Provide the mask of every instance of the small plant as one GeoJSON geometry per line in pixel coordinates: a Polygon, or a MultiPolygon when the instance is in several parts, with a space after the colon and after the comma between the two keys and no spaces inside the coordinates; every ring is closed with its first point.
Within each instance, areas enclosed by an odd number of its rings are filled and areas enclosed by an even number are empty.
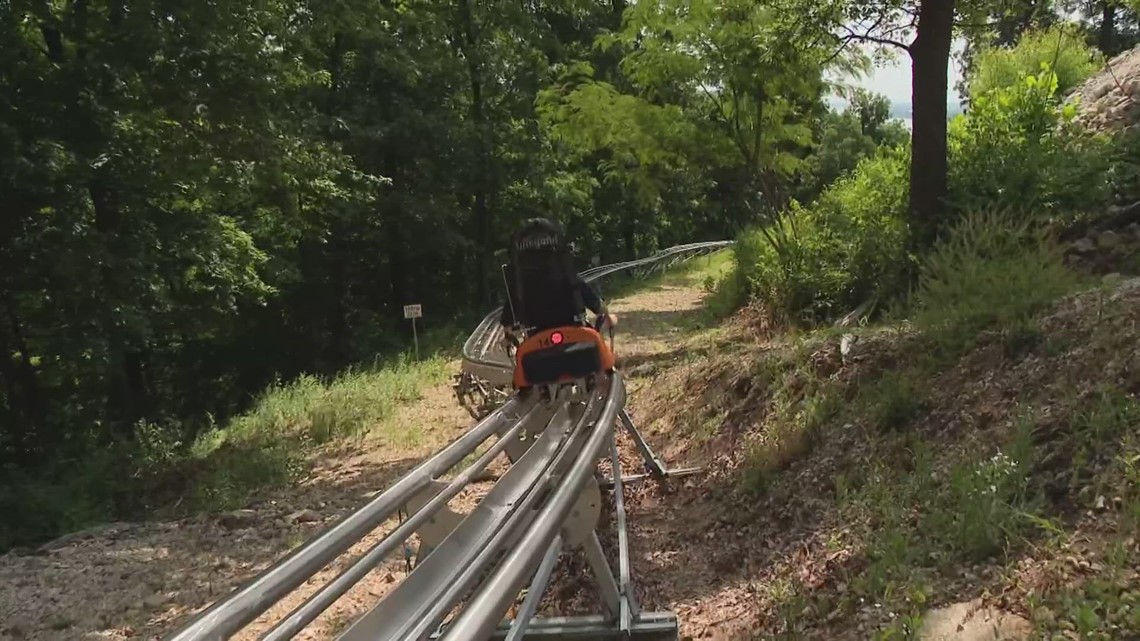
{"type": "Polygon", "coordinates": [[[1015,86],[1025,75],[1038,73],[1043,63],[1047,64],[1056,71],[1058,78],[1058,92],[1063,95],[1097,71],[1103,65],[1103,55],[1087,44],[1082,34],[1068,25],[1061,24],[1044,30],[1029,31],[1021,36],[1016,46],[1009,48],[998,46],[982,48],[975,61],[975,71],[970,74],[969,93],[972,98],[985,95],[993,90],[1015,86]]]}
{"type": "Polygon", "coordinates": [[[739,236],[733,249],[747,293],[776,321],[797,325],[809,325],[845,314],[870,299],[888,299],[905,289],[905,275],[910,265],[905,249],[907,235],[905,217],[909,149],[888,149],[861,161],[853,173],[832,184],[809,208],[794,204],[777,222],[765,227],[752,229],[739,236]]]}
{"type": "Polygon", "coordinates": [[[918,284],[911,297],[913,325],[923,331],[939,356],[945,359],[955,359],[976,345],[980,337],[993,330],[1008,331],[1008,344],[1017,348],[1033,341],[1032,316],[1056,299],[1074,290],[1079,282],[1077,276],[1065,267],[1061,250],[1040,227],[1026,220],[1017,218],[1011,210],[984,209],[961,220],[922,262],[918,284]]]}
{"type": "Polygon", "coordinates": [[[936,531],[941,530],[948,539],[949,546],[964,558],[972,560],[985,559],[1004,550],[1009,540],[1014,537],[1025,522],[1020,518],[1020,509],[1025,500],[1027,481],[1027,469],[1001,451],[987,461],[956,466],[952,471],[950,486],[951,500],[948,511],[933,522],[950,521],[930,528],[936,531]]]}
{"type": "Polygon", "coordinates": [[[922,380],[911,371],[889,371],[877,383],[863,391],[862,400],[866,408],[866,416],[872,427],[884,431],[896,431],[906,427],[930,409],[930,402],[922,380]]]}

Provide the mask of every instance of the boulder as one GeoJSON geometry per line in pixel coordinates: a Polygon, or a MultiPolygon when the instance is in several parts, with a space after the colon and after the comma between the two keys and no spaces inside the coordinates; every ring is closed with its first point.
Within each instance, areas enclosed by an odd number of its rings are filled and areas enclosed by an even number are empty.
{"type": "Polygon", "coordinates": [[[1029,638],[1034,628],[1024,617],[982,606],[980,598],[973,601],[957,603],[928,612],[923,619],[923,624],[919,632],[919,639],[927,641],[1021,641],[1029,638]]]}
{"type": "Polygon", "coordinates": [[[250,509],[240,509],[225,513],[219,516],[218,521],[221,525],[227,529],[234,530],[247,528],[251,526],[257,517],[257,511],[250,509]]]}
{"type": "Polygon", "coordinates": [[[1110,230],[1101,233],[1097,238],[1097,246],[1104,249],[1110,249],[1119,246],[1123,241],[1123,239],[1119,233],[1110,230]]]}

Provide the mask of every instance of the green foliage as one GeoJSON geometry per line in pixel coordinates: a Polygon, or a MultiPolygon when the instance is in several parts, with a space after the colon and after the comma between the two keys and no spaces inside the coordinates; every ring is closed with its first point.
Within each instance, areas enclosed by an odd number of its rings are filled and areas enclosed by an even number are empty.
{"type": "MultiPolygon", "coordinates": [[[[1076,107],[1059,103],[1057,75],[1045,64],[1037,69],[1040,75],[1027,75],[975,98],[969,112],[952,120],[949,133],[951,217],[940,226],[954,225],[955,218],[992,207],[1016,210],[1016,216],[1036,224],[1066,224],[1104,211],[1113,194],[1127,193],[1135,181],[1133,140],[1125,136],[1115,143],[1088,133],[1075,123],[1076,107]]],[[[913,258],[906,251],[910,241],[904,214],[909,186],[905,153],[881,150],[825,189],[806,210],[794,204],[780,222],[742,235],[736,247],[742,280],[750,295],[781,319],[803,324],[833,318],[871,299],[886,304],[908,287],[913,258]]],[[[827,176],[872,147],[872,141],[855,138],[855,112],[834,118],[836,137],[852,144],[834,144],[811,159],[820,176],[827,176]]],[[[1004,323],[1011,353],[1023,351],[1036,343],[1035,329],[1024,321],[1004,323]]],[[[946,260],[944,248],[934,253],[934,261],[946,260]]],[[[962,282],[960,297],[976,285],[962,282]]],[[[1004,265],[994,265],[993,277],[999,278],[1004,265]]]]}
{"type": "Polygon", "coordinates": [[[432,357],[419,363],[402,358],[376,369],[346,372],[327,383],[310,376],[266,389],[248,412],[235,417],[224,426],[211,427],[189,442],[181,440],[179,427],[142,422],[135,426],[134,438],[104,450],[91,449],[86,457],[63,461],[49,475],[33,476],[12,468],[10,475],[16,480],[0,489],[0,509],[9,516],[0,532],[0,548],[40,540],[55,533],[72,530],[120,515],[135,517],[154,510],[200,511],[241,507],[253,491],[293,480],[303,471],[306,452],[331,440],[368,435],[381,438],[392,451],[413,450],[420,445],[419,426],[399,425],[389,421],[398,407],[419,398],[424,387],[445,381],[448,371],[444,358],[432,357]]]}
{"type": "Polygon", "coordinates": [[[911,295],[912,317],[915,326],[924,332],[939,357],[956,358],[970,349],[988,332],[1012,328],[1016,331],[1036,313],[1058,298],[1074,290],[1079,281],[1065,266],[1061,249],[1041,226],[1008,211],[994,208],[968,215],[955,225],[922,261],[917,285],[911,295]]]}
{"type": "Polygon", "coordinates": [[[905,221],[907,157],[904,151],[888,150],[862,161],[852,175],[842,179],[825,191],[810,209],[793,205],[789,213],[775,225],[747,232],[738,239],[734,249],[742,278],[752,296],[776,317],[793,322],[808,322],[845,313],[871,299],[889,299],[904,283],[907,259],[905,251],[906,233],[905,221]]]}
{"type": "Polygon", "coordinates": [[[985,96],[994,90],[1008,89],[1017,85],[1027,76],[1038,74],[1045,64],[1057,74],[1057,92],[1063,96],[1102,67],[1104,62],[1103,55],[1087,44],[1079,31],[1069,24],[1059,24],[1043,30],[1035,30],[1024,33],[1013,47],[992,46],[983,48],[978,54],[969,81],[969,96],[972,101],[985,96]]]}
{"type": "Polygon", "coordinates": [[[821,120],[818,144],[813,154],[807,158],[807,168],[799,192],[801,200],[810,202],[838,179],[853,172],[861,160],[874,155],[880,147],[893,148],[908,144],[910,134],[900,121],[890,118],[890,103],[886,97],[860,89],[851,94],[847,107],[841,112],[828,111],[821,120]]]}
{"type": "MultiPolygon", "coordinates": [[[[305,386],[409,348],[411,333],[399,310],[406,303],[423,303],[432,331],[486,312],[498,292],[494,252],[521,219],[545,213],[565,221],[585,255],[611,261],[668,244],[724,234],[710,208],[699,208],[708,180],[669,173],[675,199],[654,201],[652,218],[631,207],[662,182],[609,179],[590,154],[570,154],[560,132],[541,124],[535,100],[560,70],[583,64],[598,69],[594,81],[625,86],[613,55],[593,47],[596,35],[620,28],[622,16],[597,3],[367,3],[243,3],[223,0],[204,5],[6,3],[0,13],[0,85],[0,154],[0,387],[0,486],[51,487],[56,471],[89,459],[90,451],[114,451],[101,470],[152,469],[195,442],[214,420],[221,424],[249,409],[257,392],[275,379],[305,386]]],[[[323,406],[304,418],[314,439],[336,437],[373,411],[302,395],[299,401],[323,406]]],[[[685,124],[673,137],[697,141],[692,118],[676,118],[676,107],[637,111],[632,122],[660,135],[676,119],[685,124]]],[[[133,515],[129,483],[107,480],[120,497],[82,512],[133,515]]],[[[652,163],[634,144],[613,160],[617,175],[638,175],[629,163],[652,163]]],[[[267,444],[265,468],[281,467],[267,444]]],[[[629,129],[631,121],[614,120],[611,131],[629,129]]],[[[61,527],[85,517],[55,519],[61,527]]]]}
{"type": "Polygon", "coordinates": [[[1105,208],[1110,195],[1108,176],[1110,150],[1106,141],[1085,131],[1075,122],[1076,108],[1072,104],[1059,105],[1058,76],[1044,63],[1037,75],[1026,75],[1008,86],[997,88],[975,99],[968,114],[952,121],[949,136],[951,167],[951,200],[957,211],[969,211],[988,206],[1018,207],[1027,215],[1043,220],[1071,221],[1078,214],[1105,208]]]}
{"type": "Polygon", "coordinates": [[[929,393],[922,378],[912,371],[899,370],[885,373],[875,384],[861,391],[860,398],[867,420],[872,428],[883,431],[898,431],[908,426],[928,411],[930,406],[928,398],[929,393]]]}
{"type": "Polygon", "coordinates": [[[622,29],[598,39],[598,47],[618,57],[622,83],[600,81],[594,67],[583,64],[566,67],[555,86],[540,95],[540,113],[561,141],[577,156],[593,156],[605,181],[621,191],[631,190],[644,224],[676,226],[679,221],[658,218],[670,200],[682,205],[687,217],[697,209],[724,233],[736,231],[752,219],[779,209],[794,178],[805,169],[803,159],[812,140],[808,114],[821,106],[824,68],[862,59],[848,55],[831,58],[823,47],[804,47],[798,39],[819,35],[830,20],[824,2],[818,12],[804,12],[804,3],[781,0],[717,2],[670,2],[629,4],[624,13],[622,29]]]}

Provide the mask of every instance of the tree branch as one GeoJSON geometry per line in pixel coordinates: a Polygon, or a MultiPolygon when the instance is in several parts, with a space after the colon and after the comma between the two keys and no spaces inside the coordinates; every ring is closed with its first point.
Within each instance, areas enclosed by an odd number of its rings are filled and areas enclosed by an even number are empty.
{"type": "MultiPolygon", "coordinates": [[[[847,32],[847,36],[841,39],[844,43],[853,41],[862,42],[868,42],[888,46],[896,47],[904,50],[909,53],[911,49],[910,46],[884,36],[876,36],[870,35],[882,22],[881,17],[862,34],[858,33],[844,24],[843,27],[847,32]]],[[[894,31],[887,31],[888,34],[894,31]]]]}
{"type": "Polygon", "coordinates": [[[912,46],[887,38],[876,37],[866,34],[858,34],[852,33],[842,39],[844,43],[853,41],[862,42],[866,42],[899,48],[910,53],[912,46]]]}

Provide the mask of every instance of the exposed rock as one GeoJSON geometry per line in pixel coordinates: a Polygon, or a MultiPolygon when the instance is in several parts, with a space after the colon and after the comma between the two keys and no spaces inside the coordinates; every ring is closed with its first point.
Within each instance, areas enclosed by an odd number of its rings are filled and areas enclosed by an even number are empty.
{"type": "Polygon", "coordinates": [[[1028,639],[1033,630],[1031,623],[1020,616],[983,607],[980,600],[975,600],[951,605],[928,612],[923,619],[923,625],[919,632],[919,638],[925,641],[1017,641],[1028,639]]]}
{"type": "Polygon", "coordinates": [[[851,334],[845,334],[841,337],[840,346],[840,353],[845,361],[852,357],[854,348],[858,340],[858,336],[851,334]]]}
{"type": "Polygon", "coordinates": [[[1091,129],[1098,131],[1121,130],[1135,125],[1140,119],[1140,46],[1114,57],[1102,71],[1089,78],[1085,83],[1074,90],[1069,99],[1078,101],[1079,112],[1078,120],[1091,129]]]}
{"type": "Polygon", "coordinates": [[[312,523],[322,521],[323,517],[317,511],[310,509],[304,509],[293,513],[287,517],[287,521],[291,523],[312,523]]]}
{"type": "Polygon", "coordinates": [[[1079,253],[1089,253],[1097,249],[1095,244],[1090,238],[1081,238],[1073,243],[1072,248],[1079,253]]]}
{"type": "Polygon", "coordinates": [[[255,520],[257,515],[256,511],[251,509],[240,509],[225,513],[219,516],[218,521],[222,526],[230,530],[246,528],[251,526],[255,520]]]}
{"type": "Polygon", "coordinates": [[[1123,241],[1122,235],[1110,230],[1102,233],[1097,237],[1097,244],[1099,247],[1107,249],[1119,246],[1123,241]]]}

